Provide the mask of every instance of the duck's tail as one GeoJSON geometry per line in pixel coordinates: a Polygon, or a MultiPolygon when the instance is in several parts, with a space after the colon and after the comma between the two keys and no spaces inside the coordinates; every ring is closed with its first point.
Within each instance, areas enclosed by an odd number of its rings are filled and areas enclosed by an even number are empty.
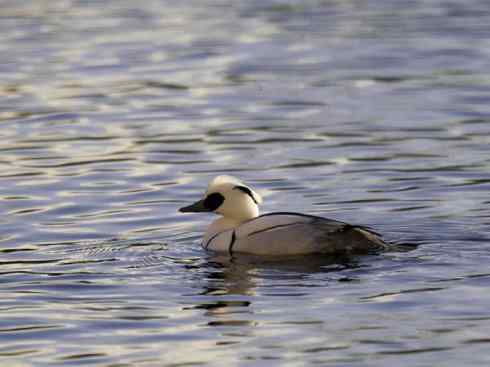
{"type": "Polygon", "coordinates": [[[353,226],[351,230],[353,237],[353,241],[359,243],[360,249],[364,247],[366,248],[366,252],[387,250],[389,248],[389,244],[385,241],[382,238],[379,234],[365,227],[353,226]]]}
{"type": "Polygon", "coordinates": [[[389,248],[389,244],[383,240],[379,234],[365,227],[345,224],[335,231],[328,232],[324,238],[324,241],[330,245],[322,249],[326,252],[350,254],[365,254],[374,253],[386,250],[389,248]]]}

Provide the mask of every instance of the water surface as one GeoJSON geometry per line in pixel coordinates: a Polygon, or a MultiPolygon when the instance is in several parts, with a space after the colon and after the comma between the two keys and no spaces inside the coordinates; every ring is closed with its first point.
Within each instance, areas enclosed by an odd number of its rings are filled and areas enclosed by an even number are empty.
{"type": "Polygon", "coordinates": [[[24,1],[3,1],[0,8],[0,364],[11,366],[48,366],[85,365],[109,367],[271,365],[394,366],[481,366],[490,363],[489,229],[490,147],[490,6],[484,1],[425,0],[402,2],[378,1],[144,1],[24,1]],[[264,211],[299,211],[372,226],[392,242],[418,244],[417,249],[349,259],[300,258],[293,261],[268,262],[247,258],[217,258],[203,252],[197,244],[212,216],[179,214],[176,209],[198,198],[211,177],[221,173],[234,174],[255,187],[265,196],[264,211]]]}

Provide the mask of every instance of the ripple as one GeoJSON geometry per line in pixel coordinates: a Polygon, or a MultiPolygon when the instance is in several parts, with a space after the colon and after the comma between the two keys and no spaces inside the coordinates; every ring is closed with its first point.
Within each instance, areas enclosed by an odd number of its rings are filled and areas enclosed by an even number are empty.
{"type": "Polygon", "coordinates": [[[99,361],[101,361],[100,357],[107,357],[108,355],[104,353],[84,353],[80,354],[75,354],[64,356],[59,357],[58,360],[63,362],[72,363],[72,361],[76,361],[80,360],[86,363],[95,363],[99,361]],[[88,359],[89,361],[86,360],[88,359]]]}
{"type": "Polygon", "coordinates": [[[29,325],[31,326],[26,326],[11,328],[0,328],[0,333],[12,333],[25,332],[45,330],[52,329],[62,328],[62,326],[60,325],[29,325]]]}
{"type": "Polygon", "coordinates": [[[408,293],[430,292],[443,290],[446,288],[440,287],[427,287],[425,288],[402,290],[398,292],[387,292],[376,295],[364,297],[361,299],[366,300],[377,300],[382,301],[385,299],[389,299],[393,296],[396,296],[408,293]]]}
{"type": "Polygon", "coordinates": [[[26,355],[35,354],[39,352],[37,349],[18,349],[20,350],[10,351],[0,351],[0,356],[3,357],[11,357],[22,356],[26,355]]]}
{"type": "Polygon", "coordinates": [[[433,348],[429,348],[407,349],[385,351],[381,351],[377,353],[379,354],[388,355],[398,355],[411,354],[430,353],[434,352],[447,351],[453,349],[449,347],[431,347],[433,348]]]}

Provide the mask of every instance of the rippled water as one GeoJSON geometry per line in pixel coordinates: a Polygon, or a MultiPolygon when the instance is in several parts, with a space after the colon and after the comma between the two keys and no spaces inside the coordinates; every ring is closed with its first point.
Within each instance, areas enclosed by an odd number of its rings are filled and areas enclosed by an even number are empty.
{"type": "Polygon", "coordinates": [[[5,1],[0,1],[0,364],[7,366],[228,366],[233,365],[436,366],[489,365],[490,292],[490,206],[490,7],[487,1],[233,1],[5,1]],[[253,185],[265,196],[264,210],[306,212],[375,227],[390,241],[419,245],[414,251],[393,252],[341,261],[307,257],[289,261],[267,262],[244,258],[215,258],[199,249],[198,242],[211,217],[179,214],[177,208],[198,198],[210,178],[221,173],[233,174],[253,185]]]}

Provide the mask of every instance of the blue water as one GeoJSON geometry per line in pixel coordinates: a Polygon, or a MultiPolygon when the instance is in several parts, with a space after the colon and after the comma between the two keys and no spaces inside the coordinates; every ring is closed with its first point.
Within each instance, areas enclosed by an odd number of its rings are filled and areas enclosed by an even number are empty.
{"type": "Polygon", "coordinates": [[[490,4],[486,1],[421,0],[417,1],[104,1],[2,1],[0,7],[0,364],[4,366],[273,366],[483,366],[489,364],[490,322],[490,208],[490,4]],[[243,258],[217,258],[199,248],[199,241],[212,215],[182,215],[176,209],[200,197],[210,178],[223,173],[235,175],[255,187],[264,197],[263,211],[298,211],[371,226],[392,242],[417,244],[413,251],[397,251],[339,261],[319,257],[269,262],[243,258]]]}

